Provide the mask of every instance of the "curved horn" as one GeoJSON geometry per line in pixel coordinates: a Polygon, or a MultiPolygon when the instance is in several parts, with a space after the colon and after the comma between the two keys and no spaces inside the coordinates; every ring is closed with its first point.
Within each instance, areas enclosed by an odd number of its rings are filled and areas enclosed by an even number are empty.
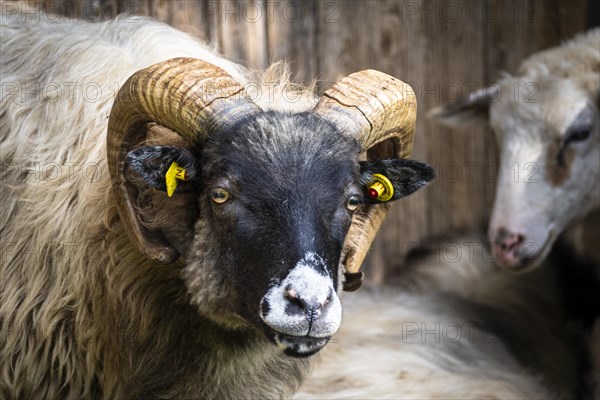
{"type": "Polygon", "coordinates": [[[185,138],[193,147],[198,147],[210,132],[227,123],[233,123],[246,115],[255,111],[257,107],[247,96],[241,84],[232,79],[225,71],[212,64],[199,60],[187,58],[176,58],[156,64],[137,72],[128,79],[118,93],[111,111],[108,125],[107,144],[107,159],[120,217],[126,232],[146,257],[164,263],[173,263],[179,256],[179,252],[157,233],[148,231],[141,223],[137,214],[134,200],[137,194],[134,186],[126,180],[124,158],[132,146],[141,143],[146,137],[146,123],[155,122],[170,129],[185,138]]]}
{"type": "MultiPolygon", "coordinates": [[[[361,154],[366,153],[368,159],[373,160],[385,158],[408,158],[412,149],[416,119],[416,98],[413,90],[408,84],[381,72],[373,70],[364,70],[347,76],[324,93],[314,110],[335,124],[345,134],[355,136],[361,147],[361,154]]],[[[346,291],[358,289],[362,275],[360,267],[389,209],[389,204],[363,206],[359,212],[355,213],[352,224],[345,241],[341,259],[346,269],[347,283],[343,286],[346,291]]]]}

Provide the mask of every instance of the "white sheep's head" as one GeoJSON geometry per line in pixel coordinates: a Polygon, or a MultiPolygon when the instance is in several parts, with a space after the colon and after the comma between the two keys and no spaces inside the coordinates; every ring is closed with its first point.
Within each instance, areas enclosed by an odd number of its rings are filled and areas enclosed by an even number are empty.
{"type": "Polygon", "coordinates": [[[500,151],[500,161],[495,200],[488,230],[488,236],[498,255],[498,263],[507,269],[522,271],[538,266],[548,254],[555,240],[567,227],[585,216],[600,204],[600,121],[597,85],[595,91],[586,90],[573,79],[548,76],[533,78],[525,75],[516,77],[507,76],[495,85],[476,91],[463,101],[433,110],[428,114],[448,126],[468,126],[482,121],[490,124],[500,151]]]}
{"type": "Polygon", "coordinates": [[[394,187],[393,201],[417,190],[433,178],[433,170],[424,164],[399,158],[410,150],[415,119],[414,96],[402,82],[376,71],[365,71],[349,76],[327,91],[313,110],[299,113],[264,111],[252,102],[241,87],[219,68],[197,59],[173,59],[137,72],[123,85],[111,112],[108,132],[108,161],[121,220],[129,236],[145,257],[167,264],[178,260],[184,264],[182,275],[192,302],[212,321],[236,329],[257,329],[290,356],[307,356],[321,349],[338,329],[341,317],[341,304],[338,296],[342,289],[355,289],[359,266],[389,206],[366,195],[374,173],[386,175],[394,187]],[[186,220],[176,219],[159,230],[151,230],[142,221],[139,197],[148,189],[155,189],[164,207],[179,207],[197,210],[186,220]],[[185,139],[186,145],[145,144],[148,122],[158,123],[185,139]],[[184,168],[186,176],[178,185],[171,206],[166,193],[165,175],[173,162],[184,168]],[[179,229],[188,230],[187,235],[173,235],[179,229]],[[182,207],[177,199],[187,199],[182,207]],[[358,161],[363,153],[368,160],[358,161]]]}

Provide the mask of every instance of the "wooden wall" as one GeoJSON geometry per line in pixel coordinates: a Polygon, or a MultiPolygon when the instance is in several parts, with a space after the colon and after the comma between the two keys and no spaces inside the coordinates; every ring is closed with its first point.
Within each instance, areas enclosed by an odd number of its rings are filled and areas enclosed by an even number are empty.
{"type": "MultiPolygon", "coordinates": [[[[228,57],[254,68],[264,67],[276,60],[288,60],[297,81],[307,83],[318,78],[321,89],[347,74],[365,68],[378,69],[410,83],[418,95],[419,114],[413,158],[427,161],[436,167],[439,176],[434,184],[401,202],[393,208],[364,266],[371,279],[380,282],[399,265],[406,250],[425,237],[443,232],[449,228],[484,227],[492,205],[495,177],[493,164],[496,160],[490,133],[483,127],[463,132],[440,128],[425,120],[425,111],[434,106],[454,100],[459,95],[493,82],[502,71],[513,71],[522,58],[538,50],[552,46],[586,28],[589,20],[587,0],[512,0],[456,1],[452,0],[368,1],[234,0],[230,1],[160,0],[82,0],[78,1],[45,1],[49,10],[56,10],[64,14],[96,20],[113,17],[119,13],[149,15],[214,43],[228,57]]],[[[598,223],[592,231],[598,237],[598,223]]]]}

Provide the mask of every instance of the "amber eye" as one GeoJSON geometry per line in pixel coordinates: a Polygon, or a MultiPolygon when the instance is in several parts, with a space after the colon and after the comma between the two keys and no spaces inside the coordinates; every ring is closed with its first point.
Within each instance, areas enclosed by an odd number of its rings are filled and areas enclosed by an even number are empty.
{"type": "Polygon", "coordinates": [[[351,211],[355,211],[360,205],[361,204],[361,200],[359,196],[355,195],[351,196],[350,196],[347,201],[346,204],[347,209],[351,211]]]}
{"type": "Polygon", "coordinates": [[[210,195],[211,199],[214,203],[221,204],[222,204],[226,202],[230,199],[230,196],[229,192],[222,188],[215,188],[210,190],[210,195]]]}

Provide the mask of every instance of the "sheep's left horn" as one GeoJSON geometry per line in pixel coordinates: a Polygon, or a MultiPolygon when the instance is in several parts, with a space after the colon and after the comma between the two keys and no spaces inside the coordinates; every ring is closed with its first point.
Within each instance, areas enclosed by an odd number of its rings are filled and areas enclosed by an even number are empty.
{"type": "MultiPolygon", "coordinates": [[[[412,149],[416,119],[416,98],[413,90],[408,84],[381,72],[373,70],[364,70],[347,76],[323,94],[314,111],[335,124],[344,134],[356,137],[361,147],[361,153],[366,153],[368,160],[375,160],[385,158],[408,158],[412,149]]],[[[389,204],[363,206],[354,216],[352,224],[345,241],[341,259],[346,269],[346,282],[343,288],[348,291],[355,290],[360,286],[362,275],[360,267],[389,209],[389,204]]]]}
{"type": "Polygon", "coordinates": [[[150,122],[155,122],[170,129],[183,137],[194,147],[200,147],[209,132],[213,131],[226,124],[234,123],[249,113],[254,113],[257,107],[245,93],[244,88],[222,69],[205,61],[187,58],[177,58],[158,63],[137,72],[128,79],[118,93],[112,108],[109,120],[107,140],[107,160],[120,217],[126,232],[146,257],[164,263],[171,263],[177,260],[180,253],[156,232],[149,232],[141,223],[137,214],[135,201],[137,189],[126,179],[124,159],[131,147],[142,143],[146,137],[147,131],[145,127],[150,122]]]}

